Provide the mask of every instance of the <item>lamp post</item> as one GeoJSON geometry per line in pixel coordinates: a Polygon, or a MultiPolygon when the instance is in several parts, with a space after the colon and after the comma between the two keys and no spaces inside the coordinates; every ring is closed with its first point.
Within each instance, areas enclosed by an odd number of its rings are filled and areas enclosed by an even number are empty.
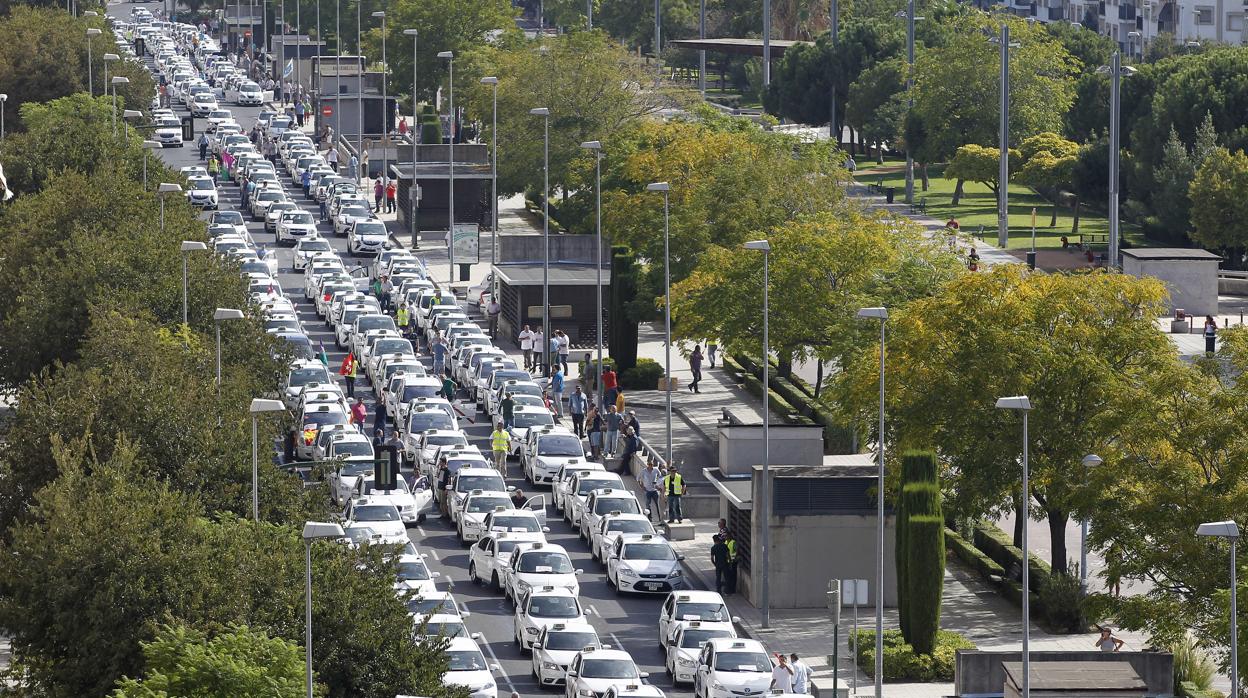
{"type": "Polygon", "coordinates": [[[769,558],[770,550],[770,521],[771,515],[769,445],[770,405],[767,397],[769,381],[768,373],[769,341],[769,259],[771,248],[768,240],[745,242],[744,248],[754,250],[760,250],[764,253],[763,274],[763,352],[762,356],[763,372],[763,455],[760,500],[762,511],[761,567],[762,571],[761,595],[762,599],[761,620],[763,630],[769,628],[770,616],[769,558]]]}
{"type": "Polygon", "coordinates": [[[771,41],[771,0],[763,0],[763,74],[762,74],[764,88],[770,85],[771,41]]]}
{"type": "Polygon", "coordinates": [[[255,398],[251,401],[249,410],[251,415],[252,429],[252,506],[253,520],[259,523],[258,508],[258,473],[259,469],[258,460],[258,415],[265,413],[279,413],[285,411],[285,404],[279,400],[255,398]]]}
{"type": "MultiPolygon", "coordinates": [[[[548,344],[550,335],[549,330],[549,260],[550,256],[549,237],[549,209],[548,205],[549,191],[549,119],[550,113],[548,108],[535,108],[530,110],[531,115],[543,117],[544,123],[543,172],[543,307],[542,315],[543,329],[543,342],[548,344]]],[[[548,345],[538,348],[542,356],[548,356],[548,345]]],[[[548,359],[542,362],[549,374],[548,359]]]]}
{"type": "MultiPolygon", "coordinates": [[[[388,87],[387,82],[388,66],[386,52],[386,13],[382,11],[372,12],[372,17],[381,19],[381,31],[383,48],[382,65],[382,94],[383,98],[382,109],[382,140],[383,146],[388,145],[391,115],[388,109],[388,87]]],[[[382,152],[383,157],[382,178],[383,186],[389,184],[388,167],[388,147],[383,147],[382,152]]]]}
{"type": "Polygon", "coordinates": [[[1022,687],[1022,698],[1030,698],[1029,613],[1029,555],[1027,514],[1030,497],[1029,492],[1029,452],[1028,419],[1029,412],[1032,408],[1029,398],[1024,395],[998,398],[995,408],[1021,411],[1023,444],[1022,453],[1022,495],[1020,499],[1021,505],[1016,515],[1022,517],[1021,535],[1022,571],[1022,667],[1023,672],[1022,687]]]}
{"type": "Polygon", "coordinates": [[[112,53],[106,53],[102,55],[103,67],[103,76],[105,85],[109,83],[108,67],[110,62],[119,60],[120,58],[118,54],[112,53]]]}
{"type": "Polygon", "coordinates": [[[219,391],[222,378],[221,337],[221,322],[233,320],[241,320],[245,317],[241,310],[225,308],[217,308],[214,313],[216,344],[216,383],[219,391]]]}
{"type": "MultiPolygon", "coordinates": [[[[1080,592],[1081,596],[1086,596],[1087,592],[1087,580],[1088,576],[1087,571],[1087,549],[1088,521],[1086,515],[1081,522],[1080,549],[1080,592]]],[[[1085,471],[1093,469],[1101,465],[1103,461],[1101,457],[1095,454],[1088,454],[1083,457],[1082,461],[1085,471]]]]}
{"type": "MultiPolygon", "coordinates": [[[[145,192],[147,189],[148,179],[147,174],[148,164],[148,154],[150,150],[163,148],[162,144],[156,141],[148,140],[144,140],[142,146],[144,153],[143,176],[143,187],[145,192]]],[[[163,229],[163,222],[162,224],[162,231],[163,229]]]]}
{"type": "Polygon", "coordinates": [[[885,486],[885,442],[884,419],[885,353],[885,341],[886,323],[889,316],[887,308],[882,307],[861,308],[857,313],[859,319],[876,319],[880,321],[879,411],[878,418],[877,451],[878,482],[877,503],[877,545],[875,607],[876,611],[875,658],[875,698],[882,698],[883,666],[883,606],[884,584],[885,486]]]}
{"type": "MultiPolygon", "coordinates": [[[[913,103],[912,91],[913,87],[913,77],[915,58],[915,23],[917,19],[914,0],[908,0],[907,10],[898,13],[897,16],[907,19],[907,62],[908,68],[906,80],[907,110],[912,109],[913,103]]],[[[912,153],[907,143],[905,151],[906,165],[905,203],[913,203],[914,195],[914,162],[912,153]]]]}
{"type": "Polygon", "coordinates": [[[182,321],[184,325],[188,324],[189,293],[188,284],[188,260],[190,252],[201,251],[207,251],[207,246],[205,243],[196,241],[182,241],[180,247],[182,258],[183,304],[182,321]]]}
{"type": "Polygon", "coordinates": [[[1231,679],[1230,696],[1238,696],[1238,643],[1237,620],[1237,576],[1236,553],[1237,543],[1240,533],[1237,523],[1231,520],[1199,524],[1196,535],[1228,539],[1230,546],[1230,587],[1231,597],[1230,620],[1231,679]]]}
{"type": "Polygon", "coordinates": [[[118,85],[125,85],[130,83],[129,78],[122,76],[114,76],[110,82],[112,89],[112,123],[113,137],[115,138],[117,134],[116,124],[117,116],[116,90],[118,85]]]}
{"type": "MultiPolygon", "coordinates": [[[[335,85],[334,102],[335,118],[334,122],[340,138],[346,133],[342,126],[341,103],[341,61],[342,55],[341,32],[341,0],[335,0],[335,46],[336,50],[335,61],[335,85]]],[[[357,172],[351,173],[354,181],[358,182],[358,168],[357,172]]]]}
{"type": "MultiPolygon", "coordinates": [[[[699,88],[700,96],[705,100],[706,90],[706,82],[705,78],[706,68],[706,52],[703,48],[698,51],[699,59],[699,88]]],[[[699,7],[699,39],[705,42],[706,36],[706,0],[700,0],[699,7]]]]}
{"type": "Polygon", "coordinates": [[[403,30],[403,34],[413,38],[413,74],[412,93],[413,125],[409,133],[412,143],[412,178],[409,190],[410,219],[411,229],[411,245],[413,249],[419,247],[418,230],[416,219],[417,212],[419,187],[417,183],[417,151],[418,135],[416,131],[419,126],[419,115],[417,107],[417,85],[418,71],[417,66],[419,29],[412,28],[403,30]]]}
{"type": "Polygon", "coordinates": [[[999,141],[998,204],[998,246],[1004,249],[1008,244],[1008,142],[1010,101],[1009,96],[1009,60],[1010,48],[1020,44],[1009,42],[1009,24],[1002,24],[1000,37],[992,39],[1000,45],[1000,94],[999,141]]]}
{"type": "MultiPolygon", "coordinates": [[[[357,79],[357,117],[358,121],[359,159],[362,165],[364,160],[363,100],[362,98],[366,67],[362,53],[362,2],[357,1],[357,21],[356,54],[355,61],[358,67],[357,79]]],[[[369,174],[366,169],[363,177],[367,180],[369,174]]]]}
{"type": "Polygon", "coordinates": [[[587,10],[587,29],[592,32],[593,29],[593,0],[586,0],[587,10]]]}
{"type": "Polygon", "coordinates": [[[101,34],[102,30],[92,27],[86,29],[86,35],[88,54],[88,64],[87,68],[89,87],[89,95],[94,98],[93,85],[93,70],[92,47],[92,38],[101,34]]]}
{"type": "Polygon", "coordinates": [[[665,456],[669,466],[673,461],[672,429],[671,343],[670,286],[670,184],[666,182],[655,182],[647,185],[647,191],[663,193],[664,231],[664,261],[665,305],[664,311],[665,325],[664,337],[665,355],[664,373],[665,377],[666,409],[665,421],[666,425],[666,449],[665,456]]]}
{"type": "Polygon", "coordinates": [[[7,102],[8,97],[7,93],[0,93],[0,140],[3,140],[5,131],[4,126],[5,107],[7,102]]]}
{"type": "Polygon", "coordinates": [[[454,269],[454,241],[455,217],[454,176],[454,157],[457,121],[454,104],[454,53],[450,51],[442,51],[437,54],[437,58],[448,61],[448,106],[449,110],[448,129],[449,133],[448,182],[448,284],[453,284],[455,280],[454,269]]]}
{"type": "Polygon", "coordinates": [[[312,647],[312,585],[311,546],[314,541],[340,538],[345,534],[342,528],[338,523],[306,522],[301,535],[305,546],[305,602],[306,624],[305,647],[306,681],[306,698],[313,698],[312,647]]]}
{"type": "Polygon", "coordinates": [[[165,199],[167,195],[183,192],[181,185],[174,183],[159,183],[157,190],[157,194],[160,201],[160,228],[163,235],[165,228],[165,199]]]}
{"type": "Polygon", "coordinates": [[[141,119],[143,115],[141,111],[135,110],[123,110],[122,115],[124,132],[123,130],[124,139],[128,142],[129,140],[129,123],[132,121],[136,121],[141,119]]]}
{"type": "Polygon", "coordinates": [[[1115,268],[1118,264],[1119,234],[1119,197],[1120,127],[1121,77],[1134,75],[1137,71],[1132,66],[1122,66],[1120,52],[1115,51],[1112,56],[1110,65],[1098,67],[1097,72],[1101,74],[1109,73],[1111,90],[1110,101],[1109,150],[1108,208],[1108,228],[1109,264],[1115,268]]]}
{"type": "MultiPolygon", "coordinates": [[[[596,245],[597,249],[596,280],[597,375],[600,381],[603,371],[603,315],[602,276],[603,260],[601,178],[602,146],[600,141],[588,141],[581,143],[581,148],[593,151],[595,158],[595,183],[596,245]]],[[[597,403],[600,409],[604,406],[604,391],[599,387],[597,403]]]]}
{"type": "Polygon", "coordinates": [[[493,241],[491,255],[491,264],[497,264],[499,239],[498,230],[497,164],[498,149],[497,132],[498,78],[493,76],[482,77],[479,83],[492,86],[492,127],[491,131],[492,141],[491,152],[491,189],[492,193],[491,216],[491,227],[493,234],[493,241]]]}

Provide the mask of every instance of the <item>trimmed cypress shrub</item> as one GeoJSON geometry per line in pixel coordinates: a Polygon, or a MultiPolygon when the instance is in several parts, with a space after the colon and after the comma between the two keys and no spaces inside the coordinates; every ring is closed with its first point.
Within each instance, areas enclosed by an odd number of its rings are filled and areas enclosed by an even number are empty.
{"type": "Polygon", "coordinates": [[[637,274],[635,256],[627,247],[618,246],[611,249],[611,281],[609,292],[607,321],[609,354],[617,361],[616,372],[621,373],[637,365],[637,353],[638,335],[637,324],[627,316],[626,306],[637,294],[637,274]]]}
{"type": "Polygon", "coordinates": [[[900,627],[904,637],[909,638],[909,628],[910,620],[908,590],[906,581],[909,577],[909,556],[907,543],[909,531],[908,520],[911,515],[930,515],[939,512],[939,493],[936,489],[938,463],[935,454],[930,451],[908,451],[902,454],[900,490],[895,500],[896,523],[895,544],[895,561],[898,584],[898,604],[900,627]],[[935,501],[931,500],[930,493],[911,495],[922,499],[912,502],[907,498],[906,491],[913,485],[930,484],[935,492],[935,501]]]}
{"type": "Polygon", "coordinates": [[[935,648],[940,624],[941,602],[945,564],[944,527],[942,519],[938,516],[912,514],[909,519],[907,539],[909,550],[909,560],[907,585],[908,609],[910,617],[908,641],[918,655],[931,654],[935,648]]]}

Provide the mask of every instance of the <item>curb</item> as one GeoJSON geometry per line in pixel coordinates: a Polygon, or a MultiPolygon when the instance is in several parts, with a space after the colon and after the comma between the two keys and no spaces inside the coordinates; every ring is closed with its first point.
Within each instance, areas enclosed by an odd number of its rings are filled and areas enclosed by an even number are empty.
{"type": "MultiPolygon", "coordinates": [[[[674,414],[677,414],[688,426],[692,427],[697,434],[710,445],[715,446],[716,440],[706,433],[704,429],[686,413],[684,408],[673,405],[672,409],[674,414]]],[[[636,401],[629,398],[627,406],[641,407],[646,409],[661,410],[666,410],[666,403],[654,403],[643,401],[636,401]]]]}

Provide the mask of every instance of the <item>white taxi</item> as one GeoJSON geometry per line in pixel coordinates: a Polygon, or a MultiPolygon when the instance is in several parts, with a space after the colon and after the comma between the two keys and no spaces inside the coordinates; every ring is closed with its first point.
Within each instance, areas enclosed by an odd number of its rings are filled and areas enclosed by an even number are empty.
{"type": "Polygon", "coordinates": [[[485,529],[484,520],[488,514],[514,509],[513,503],[507,494],[500,492],[484,492],[480,490],[473,490],[468,494],[460,510],[456,526],[458,537],[461,543],[467,544],[479,539],[485,529]]]}
{"type": "Polygon", "coordinates": [[[524,650],[529,649],[543,628],[559,623],[565,625],[589,626],[583,609],[576,595],[564,588],[547,585],[542,587],[536,587],[520,596],[513,615],[513,640],[524,650]]]}
{"type": "Polygon", "coordinates": [[[470,637],[462,619],[471,614],[461,608],[449,592],[435,591],[409,597],[404,600],[409,615],[412,619],[417,637],[470,637]]]}
{"type": "Polygon", "coordinates": [[[717,624],[708,624],[708,627],[702,627],[702,621],[691,621],[677,624],[674,631],[669,637],[666,653],[665,666],[667,672],[676,685],[693,683],[699,654],[703,645],[710,640],[737,637],[734,629],[721,627],[717,624]]]}
{"type": "Polygon", "coordinates": [[[648,510],[643,512],[635,496],[630,492],[621,488],[609,487],[592,491],[586,501],[580,516],[580,524],[578,535],[583,539],[588,540],[590,533],[602,517],[614,512],[619,512],[623,514],[650,514],[648,510]]]}
{"type": "Polygon", "coordinates": [[[545,535],[540,532],[512,532],[494,531],[487,533],[470,548],[468,574],[470,580],[474,583],[488,582],[493,587],[501,591],[508,572],[512,553],[519,545],[545,542],[545,535]]]}
{"type": "Polygon", "coordinates": [[[555,623],[544,627],[530,647],[532,654],[532,672],[542,686],[556,686],[564,683],[568,667],[575,655],[586,648],[602,649],[606,647],[601,642],[596,632],[591,626],[580,624],[555,623]]]}
{"type": "Polygon", "coordinates": [[[586,459],[581,439],[565,427],[553,426],[530,431],[526,440],[521,444],[520,461],[525,480],[534,484],[552,485],[562,466],[584,463],[586,459]]]}
{"type": "Polygon", "coordinates": [[[607,583],[621,593],[631,592],[642,593],[665,593],[685,588],[687,584],[680,563],[685,558],[678,554],[666,539],[656,534],[630,534],[618,536],[606,558],[607,583]]]}
{"type": "Polygon", "coordinates": [[[761,696],[769,691],[772,678],[773,663],[765,648],[757,640],[722,638],[707,641],[699,654],[694,679],[694,693],[701,698],[738,698],[744,696],[761,696]]]}
{"type": "Polygon", "coordinates": [[[613,511],[600,518],[590,533],[590,540],[591,558],[605,563],[605,553],[610,550],[616,538],[622,534],[650,534],[657,533],[647,515],[639,514],[628,514],[613,511]]]}
{"type": "Polygon", "coordinates": [[[733,623],[739,622],[738,618],[732,617],[722,596],[718,593],[711,591],[688,590],[670,594],[662,605],[658,622],[658,639],[660,648],[666,649],[667,643],[679,624],[698,621],[703,629],[711,628],[733,630],[733,623]]]}
{"type": "Polygon", "coordinates": [[[399,555],[396,560],[397,573],[394,588],[397,594],[424,597],[440,593],[435,586],[435,581],[441,574],[437,572],[431,572],[426,565],[423,555],[414,553],[405,553],[399,555]]]}
{"type": "Polygon", "coordinates": [[[589,648],[577,653],[570,664],[566,675],[565,698],[602,698],[609,689],[616,687],[640,684],[642,679],[648,678],[648,674],[640,671],[631,656],[626,651],[615,649],[597,649],[589,648]]]}
{"type": "MultiPolygon", "coordinates": [[[[564,497],[564,518],[574,527],[580,529],[586,501],[591,493],[600,489],[617,489],[626,492],[621,476],[617,473],[601,471],[574,475],[573,481],[564,497]]],[[[614,510],[610,509],[603,513],[614,510]]]]}
{"type": "Polygon", "coordinates": [[[448,665],[447,671],[442,677],[443,686],[466,687],[471,698],[497,698],[497,686],[493,674],[501,671],[497,665],[488,665],[476,641],[470,638],[457,637],[450,639],[443,653],[448,665]]]}
{"type": "Polygon", "coordinates": [[[574,568],[566,550],[560,545],[539,542],[519,545],[512,553],[506,573],[504,594],[513,600],[534,587],[554,586],[566,588],[574,594],[579,594],[579,583],[577,576],[581,574],[582,570],[574,568]]]}

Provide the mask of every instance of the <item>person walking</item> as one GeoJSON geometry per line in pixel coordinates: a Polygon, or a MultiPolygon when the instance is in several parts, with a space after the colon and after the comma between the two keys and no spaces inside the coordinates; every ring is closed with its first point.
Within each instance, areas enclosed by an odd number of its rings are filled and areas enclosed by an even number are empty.
{"type": "Polygon", "coordinates": [[[605,429],[605,425],[602,414],[596,405],[591,405],[588,415],[590,451],[591,450],[590,460],[596,462],[600,461],[603,445],[603,440],[605,429]]]}
{"type": "Polygon", "coordinates": [[[374,421],[373,426],[375,431],[379,431],[388,426],[388,409],[384,399],[378,399],[375,404],[374,417],[374,421]]]}
{"type": "Polygon", "coordinates": [[[198,141],[199,151],[199,158],[202,160],[206,159],[207,155],[207,151],[209,144],[209,139],[206,133],[203,133],[198,141]]]}
{"type": "Polygon", "coordinates": [[[503,423],[507,428],[511,428],[514,424],[514,411],[515,403],[511,392],[507,392],[504,397],[500,402],[499,406],[503,419],[503,423]]]}
{"type": "Polygon", "coordinates": [[[336,173],[338,173],[339,155],[337,148],[332,146],[332,142],[327,155],[327,162],[331,169],[336,173]]]}
{"type": "Polygon", "coordinates": [[[492,296],[486,307],[486,311],[490,338],[493,340],[497,340],[497,329],[499,317],[501,313],[501,304],[498,303],[497,299],[492,296]]]}
{"type": "Polygon", "coordinates": [[[368,149],[364,151],[361,157],[362,158],[360,179],[367,181],[366,180],[371,176],[370,167],[370,158],[368,149]]]}
{"type": "Polygon", "coordinates": [[[390,455],[391,462],[395,464],[397,471],[403,469],[403,457],[405,452],[403,440],[398,430],[392,430],[389,437],[384,444],[384,452],[390,455]]]}
{"type": "Polygon", "coordinates": [[[374,213],[378,213],[382,212],[382,205],[384,194],[384,188],[381,179],[376,179],[373,187],[375,204],[374,207],[374,213]]]}
{"type": "MultiPolygon", "coordinates": [[[[652,458],[647,461],[646,468],[639,473],[638,479],[644,491],[644,497],[645,507],[648,518],[657,517],[661,520],[659,487],[662,474],[656,466],[655,460],[652,458]]],[[[718,574],[717,576],[717,587],[718,585],[718,574]]]]}
{"type": "Polygon", "coordinates": [[[396,323],[401,334],[405,337],[409,336],[410,309],[406,300],[400,306],[396,312],[396,323]]]}
{"type": "Polygon", "coordinates": [[[568,403],[568,409],[572,419],[574,433],[579,437],[584,438],[585,421],[589,402],[587,397],[583,391],[581,386],[577,385],[573,393],[569,396],[568,403]]]}
{"type": "Polygon", "coordinates": [[[718,351],[718,344],[713,340],[709,340],[707,344],[707,354],[708,368],[714,368],[716,355],[718,351]]]}
{"type": "Polygon", "coordinates": [[[311,173],[310,169],[305,169],[301,176],[301,184],[304,195],[306,197],[310,196],[311,173]]]}
{"type": "Polygon", "coordinates": [[[1106,626],[1100,629],[1100,635],[1094,644],[1102,653],[1106,653],[1119,652],[1121,648],[1125,643],[1119,638],[1113,636],[1111,627],[1106,626]]]}
{"type": "Polygon", "coordinates": [[[357,363],[353,353],[348,353],[341,364],[339,373],[344,379],[348,398],[354,397],[354,386],[357,375],[357,363]]]}
{"type": "Polygon", "coordinates": [[[561,330],[556,330],[555,335],[557,344],[556,349],[559,363],[562,367],[564,375],[568,375],[569,369],[568,364],[568,360],[570,352],[570,337],[561,330]]]}
{"type": "Polygon", "coordinates": [[[625,409],[626,403],[624,392],[622,387],[618,387],[615,394],[615,408],[617,413],[623,415],[625,409]]]}
{"type": "Polygon", "coordinates": [[[689,358],[689,364],[692,376],[692,380],[688,387],[691,392],[696,393],[700,392],[698,385],[702,377],[701,372],[701,368],[703,357],[701,347],[696,344],[689,358]]]}
{"type": "Polygon", "coordinates": [[[394,213],[396,210],[397,187],[394,181],[390,180],[386,186],[386,213],[394,213]]]}
{"type": "Polygon", "coordinates": [[[1216,347],[1216,338],[1218,326],[1216,320],[1211,316],[1207,315],[1204,325],[1205,351],[1207,355],[1211,356],[1215,353],[1216,347]]]}
{"type": "Polygon", "coordinates": [[[296,102],[294,109],[297,124],[301,129],[304,125],[305,117],[305,106],[302,100],[296,102]]]}
{"type": "Polygon", "coordinates": [[[632,429],[625,427],[623,435],[623,447],[618,467],[619,474],[624,475],[631,475],[631,461],[635,453],[640,452],[640,442],[639,438],[632,429]]]}
{"type": "Polygon", "coordinates": [[[794,671],[788,664],[786,655],[781,654],[776,655],[778,661],[777,665],[773,668],[770,689],[782,694],[793,693],[793,681],[794,671]]]}
{"type": "Polygon", "coordinates": [[[634,410],[629,410],[625,413],[624,420],[624,426],[631,428],[639,437],[641,434],[641,428],[634,410]]]}
{"type": "Polygon", "coordinates": [[[677,466],[673,464],[669,466],[668,470],[662,481],[663,491],[667,498],[668,512],[668,523],[683,523],[683,515],[682,498],[687,490],[687,486],[677,466]]]}
{"type": "Polygon", "coordinates": [[[491,435],[491,441],[493,458],[495,468],[506,478],[506,458],[511,445],[510,435],[504,426],[504,422],[499,421],[495,423],[495,428],[491,435]]]}
{"type": "Polygon", "coordinates": [[[550,380],[550,386],[553,397],[554,412],[557,417],[563,417],[562,405],[562,401],[565,384],[562,370],[556,365],[552,376],[550,380]]]}
{"type": "Polygon", "coordinates": [[[220,171],[219,161],[215,155],[208,159],[207,171],[209,175],[215,183],[220,181],[219,175],[220,171]]]}
{"type": "Polygon", "coordinates": [[[798,694],[805,695],[810,693],[810,687],[811,669],[808,665],[801,661],[796,653],[790,653],[789,658],[789,663],[793,671],[792,679],[793,693],[798,694]]]}
{"type": "Polygon", "coordinates": [[[519,344],[523,354],[524,370],[532,370],[532,353],[534,332],[531,330],[530,326],[526,324],[518,336],[519,344]]]}
{"type": "Polygon", "coordinates": [[[555,330],[547,341],[546,354],[547,368],[545,372],[548,376],[559,364],[560,342],[558,338],[559,330],[555,330]]]}
{"type": "Polygon", "coordinates": [[[592,355],[587,351],[578,363],[578,376],[581,385],[585,388],[587,395],[591,395],[596,394],[597,388],[597,377],[595,374],[592,355]]]}
{"type": "Polygon", "coordinates": [[[606,456],[611,457],[615,455],[617,443],[622,425],[622,416],[618,413],[613,405],[607,406],[607,413],[605,417],[606,427],[604,449],[606,456]]]}
{"type": "Polygon", "coordinates": [[[730,595],[736,593],[737,577],[737,546],[733,532],[725,530],[721,535],[728,549],[728,572],[726,580],[726,593],[730,595]]]}
{"type": "Polygon", "coordinates": [[[357,397],[354,404],[350,408],[349,423],[355,425],[361,432],[367,418],[367,411],[362,398],[357,397]]]}
{"type": "Polygon", "coordinates": [[[618,381],[617,376],[610,364],[604,366],[602,377],[601,385],[604,392],[604,405],[614,405],[616,398],[616,393],[618,390],[618,381]]]}
{"type": "Polygon", "coordinates": [[[360,181],[359,168],[359,161],[356,155],[352,154],[348,163],[348,174],[353,177],[356,182],[360,181]]]}
{"type": "Polygon", "coordinates": [[[533,365],[531,370],[536,374],[538,371],[544,369],[542,355],[545,344],[545,339],[543,334],[543,330],[540,326],[533,331],[532,342],[533,365]]]}
{"type": "Polygon", "coordinates": [[[456,391],[456,385],[449,372],[447,372],[442,379],[442,384],[441,395],[449,402],[454,402],[456,391]]]}
{"type": "Polygon", "coordinates": [[[719,534],[713,535],[713,544],[710,550],[711,559],[715,570],[715,588],[716,592],[722,594],[724,589],[724,582],[727,575],[729,567],[728,562],[728,550],[726,545],[719,534]]]}
{"type": "Polygon", "coordinates": [[[439,335],[436,340],[431,349],[434,359],[434,374],[441,376],[444,371],[446,355],[448,351],[448,347],[444,336],[439,335]]]}

